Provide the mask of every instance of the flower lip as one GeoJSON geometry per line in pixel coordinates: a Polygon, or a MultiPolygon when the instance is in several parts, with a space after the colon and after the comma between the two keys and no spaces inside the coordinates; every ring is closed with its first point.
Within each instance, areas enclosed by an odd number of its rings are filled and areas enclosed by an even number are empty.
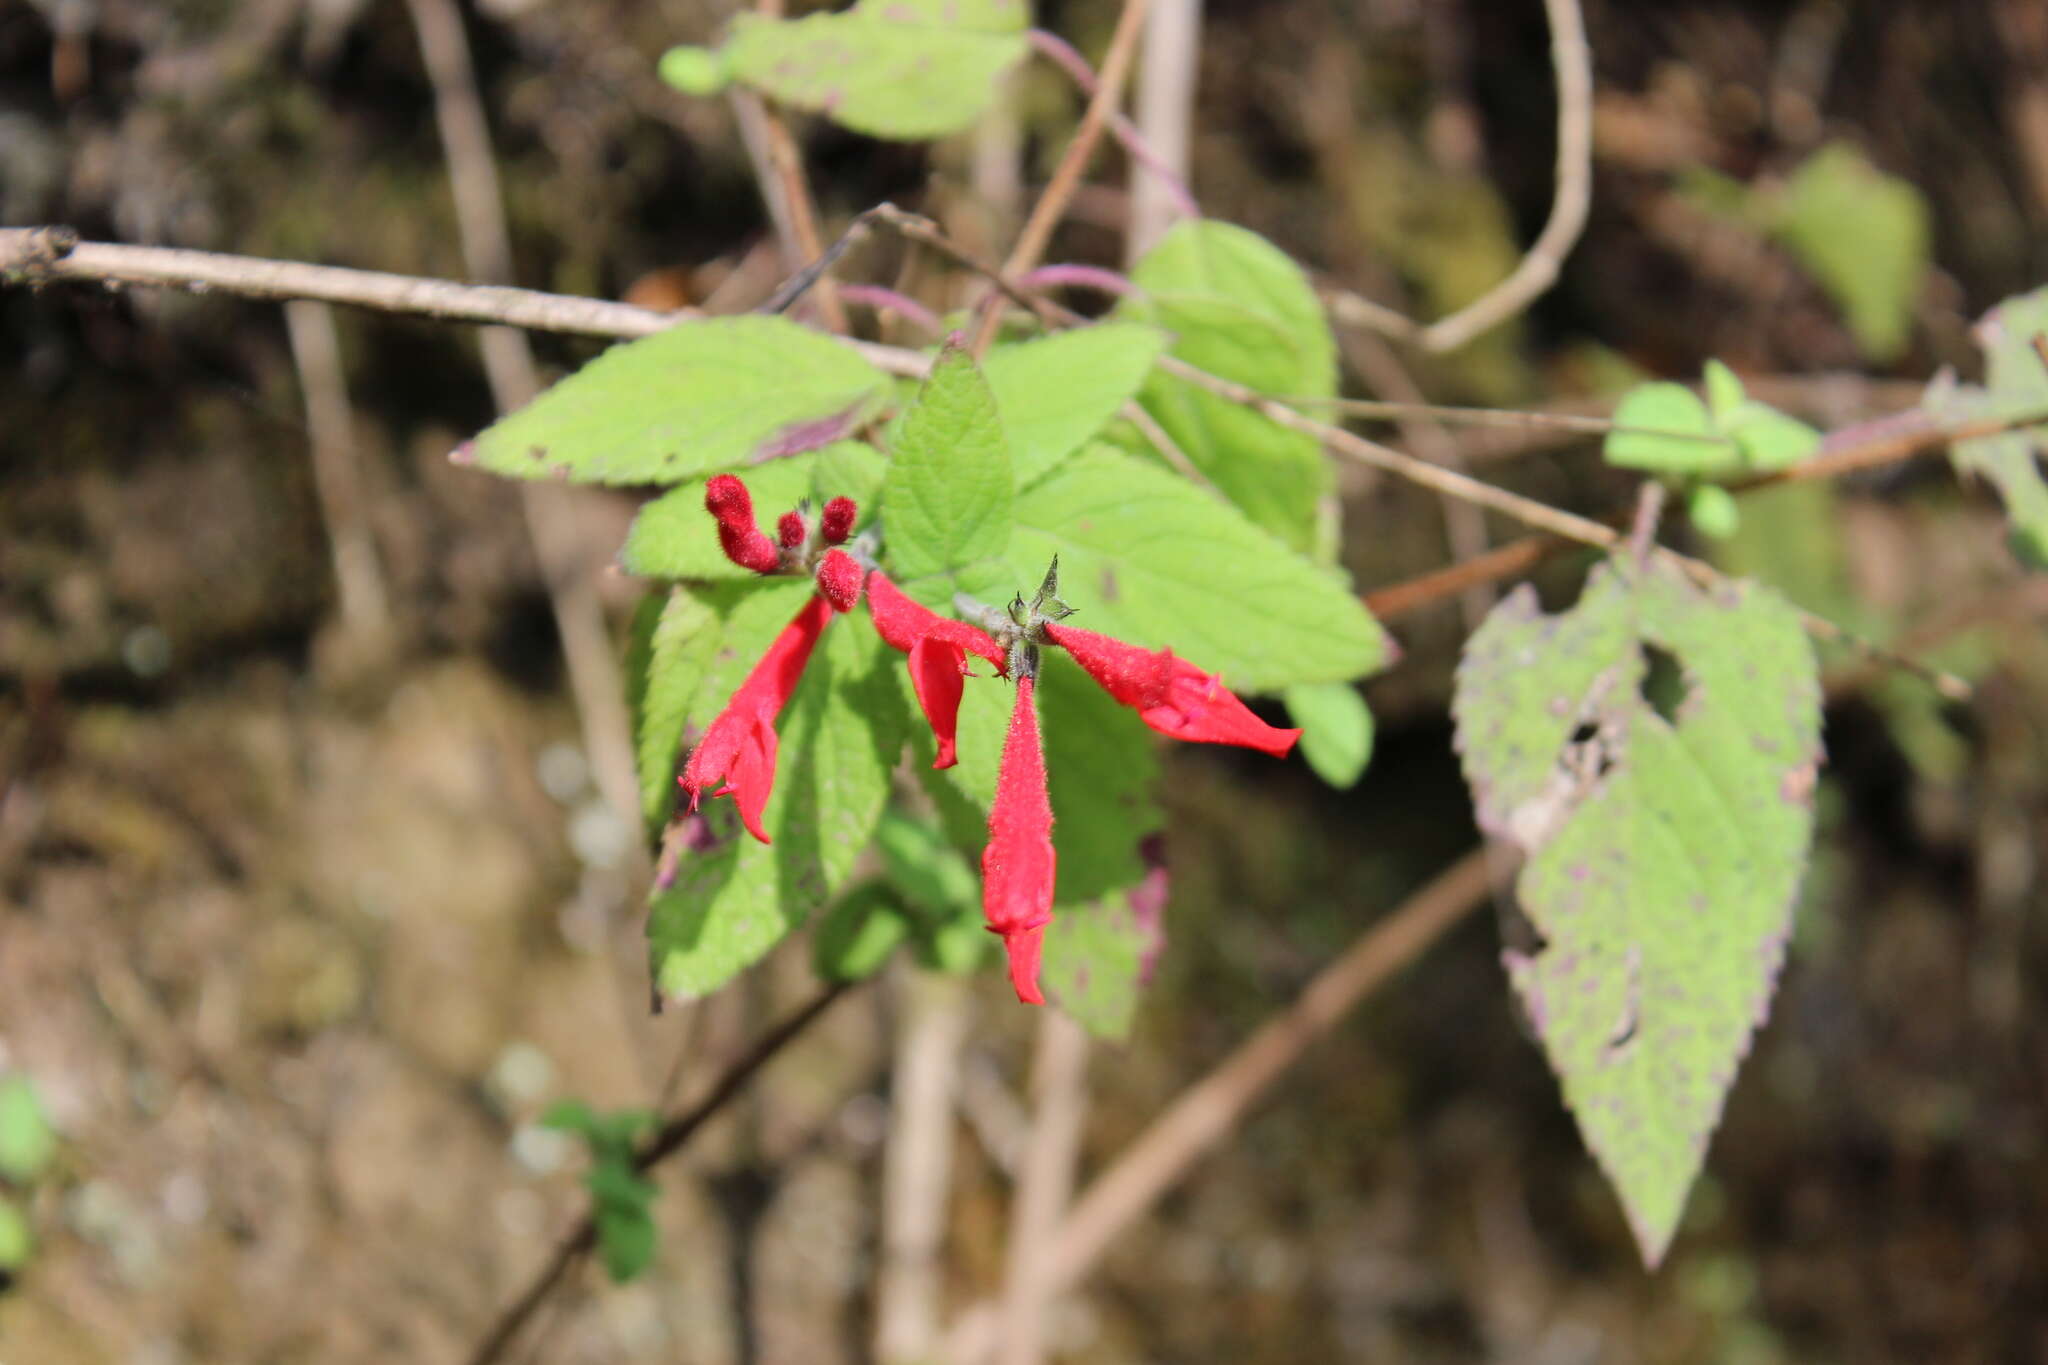
{"type": "Polygon", "coordinates": [[[989,817],[989,840],[982,858],[984,910],[988,928],[1003,938],[1012,982],[1020,1001],[1032,1004],[1045,1003],[1037,981],[1044,929],[1052,921],[1057,859],[1051,836],[1053,823],[1035,699],[1035,677],[1027,673],[1017,679],[1015,704],[1006,737],[989,817]]]}
{"type": "Polygon", "coordinates": [[[689,810],[695,813],[706,788],[718,783],[709,796],[733,796],[746,830],[762,843],[772,842],[763,825],[763,815],[774,781],[778,747],[775,720],[795,690],[807,662],[834,610],[824,597],[814,594],[780,633],[700,739],[677,782],[689,797],[689,810]]]}
{"type": "Polygon", "coordinates": [[[933,767],[941,770],[957,763],[957,723],[967,670],[966,655],[971,651],[1003,670],[1006,662],[1004,648],[984,632],[964,622],[941,617],[909,598],[879,569],[867,575],[867,596],[871,618],[884,642],[906,654],[914,691],[933,733],[936,751],[933,767]]]}
{"type": "Polygon", "coordinates": [[[721,548],[732,562],[758,573],[771,573],[779,566],[781,557],[775,542],[761,531],[755,521],[751,496],[743,481],[736,475],[724,474],[713,477],[706,484],[705,507],[717,521],[721,548]]]}
{"type": "Polygon", "coordinates": [[[1100,686],[1119,702],[1138,710],[1144,723],[1155,731],[1185,741],[1238,745],[1285,758],[1301,735],[1300,729],[1275,727],[1258,718],[1221,680],[1166,650],[1150,651],[1099,633],[1049,622],[1044,628],[1048,641],[1065,649],[1100,686]]]}

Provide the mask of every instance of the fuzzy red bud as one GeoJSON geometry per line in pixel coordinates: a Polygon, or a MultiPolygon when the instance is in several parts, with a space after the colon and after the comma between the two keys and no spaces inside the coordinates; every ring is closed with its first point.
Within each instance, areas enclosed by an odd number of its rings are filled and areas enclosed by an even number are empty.
{"type": "Polygon", "coordinates": [[[860,599],[864,573],[857,561],[843,551],[834,549],[824,555],[818,566],[816,577],[819,592],[835,610],[843,613],[851,610],[860,599]]]}
{"type": "Polygon", "coordinates": [[[795,549],[802,546],[808,534],[808,530],[801,512],[794,509],[782,514],[777,523],[777,537],[779,545],[786,549],[795,549]]]}
{"type": "Polygon", "coordinates": [[[852,499],[841,496],[832,498],[824,506],[821,517],[821,532],[823,540],[830,545],[842,544],[850,535],[857,516],[857,505],[852,499]]]}
{"type": "Polygon", "coordinates": [[[740,477],[728,474],[714,477],[706,484],[705,507],[718,522],[720,543],[725,555],[735,563],[759,573],[769,573],[779,565],[780,557],[775,545],[755,524],[750,494],[740,477]]]}

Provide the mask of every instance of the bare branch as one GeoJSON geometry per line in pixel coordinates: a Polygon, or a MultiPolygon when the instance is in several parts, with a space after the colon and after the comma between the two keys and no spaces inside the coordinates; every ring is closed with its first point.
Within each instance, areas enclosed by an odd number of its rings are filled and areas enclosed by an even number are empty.
{"type": "Polygon", "coordinates": [[[1550,215],[1536,242],[1508,278],[1472,304],[1424,328],[1417,339],[1425,349],[1438,353],[1453,350],[1514,316],[1553,284],[1564,259],[1584,228],[1591,200],[1592,122],[1593,87],[1591,57],[1578,0],[1544,0],[1552,35],[1551,52],[1558,97],[1556,188],[1550,215]]]}
{"type": "Polygon", "coordinates": [[[383,574],[365,511],[359,453],[354,437],[346,381],[332,310],[327,304],[295,299],[285,304],[288,337],[304,395],[315,486],[334,567],[339,611],[345,629],[362,641],[381,640],[388,635],[390,615],[383,574]]]}
{"type": "MultiPolygon", "coordinates": [[[[1001,273],[1012,278],[1025,273],[1040,263],[1054,229],[1072,197],[1111,112],[1117,107],[1138,45],[1149,0],[1125,0],[1102,67],[1099,84],[1045,191],[1040,195],[1001,273]]],[[[977,357],[986,353],[1000,324],[1000,311],[993,308],[985,312],[971,348],[977,357]]]]}
{"type": "MultiPolygon", "coordinates": [[[[741,1093],[757,1073],[851,989],[845,982],[825,987],[802,1007],[769,1030],[746,1053],[732,1063],[698,1102],[665,1121],[635,1156],[635,1170],[645,1173],[687,1145],[708,1121],[741,1093]]],[[[469,1358],[470,1365],[495,1365],[529,1320],[597,1242],[595,1214],[587,1212],[521,1294],[503,1310],[469,1358]]]]}
{"type": "Polygon", "coordinates": [[[937,972],[910,972],[899,979],[899,1008],[881,1208],[881,1252],[876,1281],[876,1358],[884,1365],[910,1365],[930,1359],[937,1334],[942,1278],[941,1255],[951,1179],[956,1097],[959,1091],[960,1055],[968,1024],[968,996],[962,979],[937,972]]]}

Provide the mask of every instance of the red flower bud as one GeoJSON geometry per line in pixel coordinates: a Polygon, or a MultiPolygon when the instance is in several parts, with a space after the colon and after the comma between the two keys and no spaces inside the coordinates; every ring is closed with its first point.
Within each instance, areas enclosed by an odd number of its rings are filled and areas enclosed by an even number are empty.
{"type": "Polygon", "coordinates": [[[775,544],[758,527],[755,521],[749,492],[741,479],[733,474],[714,476],[706,485],[705,507],[718,522],[721,547],[731,561],[758,573],[770,573],[778,566],[780,557],[775,544]]]}
{"type": "Polygon", "coordinates": [[[1216,677],[1175,656],[1171,650],[1148,651],[1097,633],[1050,622],[1045,628],[1047,638],[1064,649],[1117,701],[1138,710],[1144,723],[1156,731],[1181,740],[1238,745],[1284,758],[1299,738],[1301,730],[1276,728],[1259,719],[1216,677]]]}
{"type": "Polygon", "coordinates": [[[1045,1003],[1037,982],[1044,929],[1051,920],[1057,857],[1050,837],[1053,821],[1035,703],[1035,678],[1026,674],[1017,680],[1015,705],[1006,738],[989,819],[990,838],[983,855],[984,910],[988,928],[1003,938],[1011,979],[1020,1001],[1032,1004],[1045,1003]]]}
{"type": "Polygon", "coordinates": [[[843,543],[850,535],[857,516],[857,505],[852,499],[842,496],[832,498],[825,504],[821,516],[821,536],[827,545],[836,545],[843,543]]]}
{"type": "Polygon", "coordinates": [[[793,509],[782,514],[777,523],[777,537],[779,545],[786,549],[796,549],[803,545],[808,533],[804,518],[800,511],[793,509]]]}
{"type": "Polygon", "coordinates": [[[689,797],[689,810],[695,812],[706,787],[723,778],[711,796],[733,796],[746,829],[762,843],[771,842],[761,822],[774,780],[778,741],[774,722],[794,691],[814,647],[833,611],[822,596],[812,596],[770,647],[702,736],[678,780],[689,797]]]}
{"type": "Polygon", "coordinates": [[[851,610],[861,597],[863,571],[859,563],[843,550],[834,549],[826,552],[819,564],[816,573],[817,590],[835,610],[843,613],[851,610]]]}
{"type": "Polygon", "coordinates": [[[951,768],[956,762],[957,719],[966,673],[966,653],[972,651],[1004,672],[1006,665],[1004,650],[990,635],[967,623],[937,615],[903,594],[883,572],[875,571],[868,575],[867,594],[871,616],[879,634],[888,645],[907,653],[912,681],[920,706],[932,728],[937,748],[934,769],[951,768]]]}

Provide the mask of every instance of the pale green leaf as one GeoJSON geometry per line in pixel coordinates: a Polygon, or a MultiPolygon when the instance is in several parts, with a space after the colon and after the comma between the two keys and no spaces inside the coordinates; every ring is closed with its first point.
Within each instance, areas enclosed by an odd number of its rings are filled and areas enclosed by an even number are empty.
{"type": "Polygon", "coordinates": [[[1735,462],[1730,444],[1716,433],[1707,405],[1684,385],[1667,382],[1654,382],[1634,388],[1619,402],[1612,417],[1616,428],[1606,436],[1603,453],[1607,462],[1613,466],[1673,474],[1696,474],[1727,469],[1735,462]]]}
{"type": "Polygon", "coordinates": [[[1061,908],[1047,930],[1043,945],[1041,981],[1049,1001],[1096,1036],[1114,1041],[1125,1040],[1135,1017],[1141,989],[1165,940],[1158,906],[1143,913],[1132,904],[1139,897],[1117,894],[1094,903],[1061,908]]]}
{"type": "MultiPolygon", "coordinates": [[[[928,756],[922,765],[943,801],[961,803],[963,841],[959,847],[935,826],[892,811],[886,815],[876,839],[892,888],[906,904],[917,959],[925,968],[960,975],[979,971],[995,957],[999,942],[986,931],[981,904],[981,879],[961,848],[972,848],[977,855],[986,817],[984,809],[969,809],[941,774],[930,772],[928,756]]],[[[977,692],[993,696],[994,688],[977,688],[977,692]]]]}
{"type": "Polygon", "coordinates": [[[55,1154],[56,1138],[34,1087],[26,1075],[0,1075],[0,1178],[18,1184],[31,1183],[41,1174],[55,1154]]]}
{"type": "Polygon", "coordinates": [[[880,970],[911,934],[912,924],[886,885],[869,881],[839,899],[820,921],[812,940],[813,968],[822,980],[840,982],[860,981],[880,970]]]}
{"type": "MultiPolygon", "coordinates": [[[[1926,406],[1940,420],[1954,424],[1985,418],[2021,419],[2048,412],[2048,364],[2034,348],[2034,337],[2048,333],[2048,287],[2002,301],[1982,318],[1973,332],[1986,357],[1986,388],[1940,384],[1929,390],[1926,406]]],[[[2048,482],[2044,482],[2038,456],[2048,445],[2048,424],[2031,424],[2012,431],[1953,442],[1951,449],[1952,464],[1960,474],[1981,476],[1997,488],[2007,513],[2011,550],[2031,568],[2048,568],[2048,482]]]]}
{"type": "MultiPolygon", "coordinates": [[[[1305,274],[1286,254],[1246,229],[1208,220],[1189,220],[1172,228],[1132,271],[1133,281],[1146,293],[1119,306],[1120,314],[1155,321],[1175,335],[1173,354],[1195,367],[1273,395],[1323,398],[1336,393],[1336,347],[1325,314],[1305,274]]],[[[1171,376],[1154,373],[1142,395],[1146,407],[1194,466],[1261,525],[1299,550],[1318,547],[1318,506],[1334,487],[1331,471],[1314,439],[1171,376]]]]}
{"type": "MultiPolygon", "coordinates": [[[[845,127],[877,137],[905,140],[937,138],[969,128],[994,99],[1000,74],[1026,54],[1029,13],[1023,0],[865,0],[851,11],[815,14],[793,21],[739,14],[718,57],[726,74],[783,103],[822,114],[845,127]]],[[[692,78],[699,73],[688,68],[677,74],[692,78]]]]}
{"type": "Polygon", "coordinates": [[[470,455],[480,467],[511,477],[606,483],[674,483],[711,472],[823,446],[855,429],[884,394],[887,378],[850,347],[781,317],[754,316],[686,321],[644,338],[614,347],[476,436],[470,455]]]}
{"type": "Polygon", "coordinates": [[[1390,641],[1356,597],[1336,580],[1246,521],[1241,513],[1157,466],[1096,443],[1019,495],[1008,561],[1014,590],[1034,586],[1055,554],[1059,556],[1063,596],[1082,613],[1073,623],[1150,648],[1169,647],[1240,691],[1268,691],[1296,683],[1348,681],[1384,666],[1390,641]]]}
{"type": "Polygon", "coordinates": [[[1127,323],[1102,323],[999,349],[989,356],[985,369],[1009,444],[1017,487],[1027,486],[1096,435],[1138,391],[1166,343],[1158,329],[1127,323]]]}
{"type": "MultiPolygon", "coordinates": [[[[701,845],[683,854],[673,884],[652,897],[649,921],[654,973],[661,990],[672,998],[692,999],[714,989],[757,960],[838,889],[872,835],[888,791],[888,774],[900,756],[907,718],[891,669],[902,656],[884,648],[866,620],[857,615],[830,623],[779,723],[779,761],[774,788],[763,819],[773,845],[763,845],[741,831],[730,799],[706,799],[701,845]]],[[[754,622],[767,614],[755,600],[774,595],[774,609],[790,603],[779,582],[752,588],[730,609],[724,638],[690,708],[694,730],[721,706],[775,633],[758,638],[754,622]]],[[[799,606],[810,585],[795,582],[799,606]]]]}
{"type": "Polygon", "coordinates": [[[1329,785],[1341,790],[1355,785],[1368,766],[1374,742],[1374,720],[1364,698],[1353,685],[1338,683],[1291,685],[1283,694],[1291,720],[1303,731],[1298,750],[1311,769],[1329,785]]]}
{"type": "MultiPolygon", "coordinates": [[[[703,505],[708,477],[691,480],[646,503],[637,514],[619,556],[620,567],[642,577],[704,581],[748,581],[760,576],[728,559],[721,548],[716,523],[703,505]]],[[[873,518],[873,500],[886,464],[877,452],[863,442],[839,441],[816,452],[787,457],[739,472],[750,492],[758,526],[767,534],[775,535],[776,518],[807,500],[813,525],[826,500],[838,496],[852,497],[861,508],[857,528],[873,518]]]]}
{"type": "MultiPolygon", "coordinates": [[[[894,577],[909,589],[916,580],[947,577],[978,561],[1000,558],[1010,538],[1015,485],[1005,436],[990,387],[965,350],[950,348],[941,352],[918,396],[895,429],[894,450],[879,498],[887,555],[894,577]]],[[[952,595],[949,586],[935,595],[942,600],[952,595]]]]}
{"type": "Polygon", "coordinates": [[[1722,486],[1715,484],[1703,484],[1691,490],[1687,497],[1687,515],[1694,527],[1703,535],[1716,540],[1726,539],[1735,534],[1740,524],[1741,516],[1734,497],[1722,486]]]}
{"type": "Polygon", "coordinates": [[[1738,376],[1725,363],[1710,357],[1702,368],[1707,407],[1716,423],[1725,423],[1733,417],[1746,400],[1746,391],[1738,376]]]}
{"type": "Polygon", "coordinates": [[[0,1273],[10,1274],[18,1272],[26,1266],[35,1249],[34,1237],[26,1216],[18,1206],[3,1194],[0,1194],[0,1273]]]}
{"type": "Polygon", "coordinates": [[[720,52],[697,46],[683,45],[668,49],[658,63],[658,74],[665,83],[685,94],[702,97],[720,93],[729,83],[733,75],[720,52]]]}
{"type": "Polygon", "coordinates": [[[1904,350],[1929,256],[1928,212],[1924,199],[1911,183],[1878,171],[1859,150],[1845,143],[1831,143],[1807,159],[1791,177],[1779,208],[1775,231],[1838,305],[1860,348],[1875,361],[1889,362],[1904,350]]]}
{"type": "Polygon", "coordinates": [[[1527,854],[1516,895],[1538,938],[1533,952],[1509,951],[1507,969],[1587,1141],[1616,1187],[1647,1262],[1655,1264],[1668,1246],[1739,1062],[1768,1008],[1812,834],[1811,793],[1820,756],[1817,666],[1795,612],[1767,589],[1744,583],[1705,593],[1674,568],[1613,560],[1596,569],[1574,609],[1545,617],[1526,586],[1504,600],[1467,644],[1456,690],[1457,739],[1482,826],[1527,854]]]}
{"type": "Polygon", "coordinates": [[[723,622],[716,607],[702,597],[681,590],[650,596],[642,605],[626,664],[643,819],[655,827],[667,819],[676,801],[676,778],[689,711],[723,635],[723,622]]]}

